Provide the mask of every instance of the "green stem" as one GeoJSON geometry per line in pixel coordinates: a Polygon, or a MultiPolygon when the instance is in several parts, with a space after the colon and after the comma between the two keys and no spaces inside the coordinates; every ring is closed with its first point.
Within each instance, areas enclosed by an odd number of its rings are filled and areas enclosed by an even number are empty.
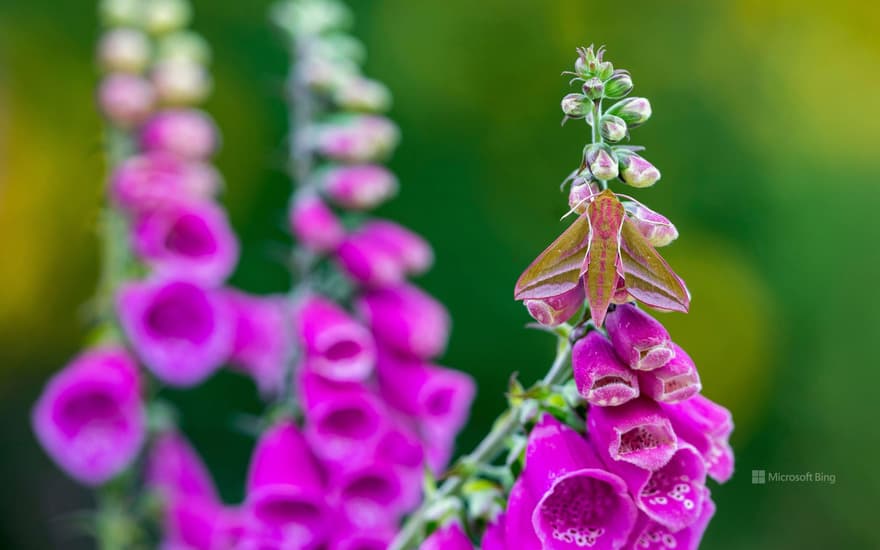
{"type": "MultiPolygon", "coordinates": [[[[467,473],[454,475],[446,479],[433,495],[426,499],[418,509],[410,516],[388,550],[404,550],[411,547],[421,536],[424,525],[427,520],[426,514],[436,503],[459,492],[468,480],[471,473],[482,465],[489,464],[507,449],[508,441],[522,426],[521,412],[528,400],[524,400],[518,404],[511,406],[498,417],[493,428],[471,453],[459,459],[451,469],[452,472],[462,471],[467,473]]],[[[557,345],[556,356],[550,368],[543,378],[529,390],[546,389],[565,382],[572,372],[568,367],[568,360],[571,350],[571,345],[567,336],[560,336],[557,345]]]]}
{"type": "MultiPolygon", "coordinates": [[[[600,122],[602,115],[602,99],[597,99],[593,101],[592,112],[592,117],[593,123],[591,127],[591,140],[593,144],[603,144],[604,140],[601,133],[600,122]]],[[[608,185],[607,180],[596,179],[599,183],[601,190],[607,189],[608,185]]]]}

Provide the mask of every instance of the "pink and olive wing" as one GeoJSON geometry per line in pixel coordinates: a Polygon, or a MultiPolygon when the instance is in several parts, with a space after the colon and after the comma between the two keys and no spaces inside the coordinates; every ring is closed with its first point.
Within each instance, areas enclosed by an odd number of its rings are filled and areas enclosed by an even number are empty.
{"type": "Polygon", "coordinates": [[[620,234],[626,210],[612,191],[606,189],[592,201],[587,212],[591,230],[588,251],[581,269],[581,274],[585,276],[585,289],[592,317],[597,326],[602,326],[608,308],[614,295],[617,282],[622,275],[622,269],[620,257],[620,234]]]}
{"type": "Polygon", "coordinates": [[[628,293],[636,299],[647,305],[658,309],[685,312],[689,309],[690,295],[683,280],[675,274],[665,260],[643,236],[633,222],[626,220],[621,231],[621,256],[628,293]]]}
{"type": "Polygon", "coordinates": [[[585,214],[578,218],[546,249],[542,252],[522,274],[516,283],[514,297],[518,300],[550,298],[571,290],[579,283],[581,265],[589,243],[590,226],[585,214]]]}

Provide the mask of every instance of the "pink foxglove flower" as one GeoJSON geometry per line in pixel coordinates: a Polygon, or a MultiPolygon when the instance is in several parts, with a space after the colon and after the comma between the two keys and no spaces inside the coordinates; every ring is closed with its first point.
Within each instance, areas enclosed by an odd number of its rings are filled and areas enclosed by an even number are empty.
{"type": "Polygon", "coordinates": [[[320,154],[337,161],[359,163],[374,161],[385,157],[396,145],[399,139],[399,131],[395,124],[384,117],[373,115],[345,115],[315,128],[313,137],[315,148],[320,154]]]}
{"type": "Polygon", "coordinates": [[[458,523],[449,523],[436,531],[422,543],[419,550],[473,550],[473,545],[458,523]]]}
{"type": "Polygon", "coordinates": [[[219,176],[215,170],[207,165],[196,163],[188,163],[170,154],[161,151],[129,158],[118,167],[113,175],[110,186],[111,195],[117,205],[130,212],[142,212],[178,202],[182,200],[189,201],[209,198],[215,194],[220,185],[219,176]]]}
{"type": "Polygon", "coordinates": [[[365,319],[378,340],[399,354],[427,360],[441,355],[445,350],[449,338],[450,324],[449,315],[441,303],[423,291],[412,285],[405,284],[397,287],[367,291],[358,301],[357,308],[365,319]]]}
{"type": "Polygon", "coordinates": [[[616,550],[623,547],[636,520],[636,508],[621,478],[606,470],[581,435],[546,414],[532,431],[526,451],[526,462],[523,476],[533,492],[540,497],[532,515],[532,525],[544,548],[559,550],[568,549],[575,550],[587,546],[598,549],[616,550]]]}
{"type": "Polygon", "coordinates": [[[376,446],[388,426],[387,412],[382,402],[362,383],[334,383],[306,370],[300,380],[301,399],[306,419],[305,434],[314,452],[324,461],[335,464],[344,463],[364,463],[374,458],[376,446]]]}
{"type": "Polygon", "coordinates": [[[352,381],[363,380],[372,372],[375,361],[375,343],[369,331],[339,306],[325,298],[314,295],[304,298],[297,306],[294,315],[294,323],[297,336],[308,360],[310,370],[327,378],[339,381],[352,381]]]}
{"type": "Polygon", "coordinates": [[[403,266],[395,253],[382,242],[365,233],[358,231],[347,236],[341,244],[336,252],[337,261],[349,278],[359,285],[370,287],[387,287],[402,283],[406,274],[403,266]]]}
{"type": "Polygon", "coordinates": [[[297,427],[291,422],[284,421],[271,428],[261,436],[254,451],[248,474],[246,508],[248,517],[271,537],[293,547],[310,549],[318,546],[326,537],[331,526],[325,502],[326,488],[324,476],[297,427]]]}
{"type": "Polygon", "coordinates": [[[289,220],[292,233],[302,245],[313,252],[324,253],[335,251],[343,241],[345,237],[345,230],[338,218],[328,206],[316,195],[299,195],[295,200],[291,207],[289,214],[289,220]]]}
{"type": "Polygon", "coordinates": [[[392,172],[383,166],[371,164],[344,166],[331,169],[324,173],[321,178],[321,187],[334,203],[344,208],[358,210],[374,208],[389,199],[397,192],[399,185],[397,179],[392,172]]]}
{"type": "Polygon", "coordinates": [[[33,427],[38,439],[51,458],[72,477],[87,485],[98,485],[117,475],[130,465],[140,450],[146,435],[146,421],[138,372],[132,359],[121,348],[107,347],[88,350],[84,352],[49,381],[33,410],[33,427]]]}
{"type": "Polygon", "coordinates": [[[429,243],[422,237],[406,227],[389,220],[374,219],[363,224],[360,231],[364,235],[380,244],[389,251],[407,275],[418,275],[424,273],[432,266],[434,258],[433,251],[429,243]]]}
{"type": "Polygon", "coordinates": [[[371,460],[363,464],[352,467],[344,467],[334,468],[330,483],[331,499],[350,524],[365,530],[394,528],[401,514],[415,504],[412,500],[413,493],[407,491],[393,466],[387,463],[375,460],[371,460]]]}
{"type": "Polygon", "coordinates": [[[700,544],[703,535],[716,509],[714,504],[710,497],[708,489],[703,489],[704,493],[702,510],[698,519],[690,525],[678,531],[674,531],[653,521],[646,514],[640,514],[627,547],[636,550],[666,550],[672,548],[679,550],[697,550],[700,544]]]}
{"type": "Polygon", "coordinates": [[[284,381],[286,363],[290,349],[289,322],[284,298],[275,296],[254,296],[228,289],[223,293],[231,310],[235,325],[233,345],[230,359],[234,366],[250,375],[255,381],[260,391],[265,395],[277,394],[281,389],[284,381]]]}
{"type": "Polygon", "coordinates": [[[481,550],[508,550],[509,546],[506,540],[505,532],[506,528],[506,513],[501,513],[492,521],[488,525],[481,541],[481,550]]]}
{"type": "Polygon", "coordinates": [[[155,93],[149,82],[138,76],[124,73],[107,75],[102,82],[98,91],[98,101],[104,115],[113,123],[121,127],[133,127],[140,123],[150,114],[155,102],[155,93]]]}
{"type": "Polygon", "coordinates": [[[556,326],[569,320],[577,313],[584,304],[585,293],[583,285],[578,285],[559,295],[542,298],[523,300],[529,314],[539,323],[546,326],[556,326]]]}
{"type": "Polygon", "coordinates": [[[660,247],[667,246],[678,237],[678,231],[668,218],[640,204],[628,202],[624,204],[630,218],[634,223],[642,235],[647,239],[649,243],[656,247],[660,247]]]}
{"type": "Polygon", "coordinates": [[[701,454],[706,464],[708,475],[720,483],[726,482],[733,475],[734,463],[733,451],[728,441],[733,429],[731,412],[700,394],[679,403],[662,405],[665,413],[670,419],[679,438],[694,446],[701,454]]]}
{"type": "Polygon", "coordinates": [[[699,453],[689,445],[682,443],[665,465],[654,471],[647,470],[633,465],[627,462],[615,460],[606,455],[602,457],[609,470],[621,477],[625,482],[639,509],[652,520],[663,525],[673,531],[678,531],[696,522],[702,512],[706,475],[706,468],[699,453]]]}
{"type": "Polygon", "coordinates": [[[145,213],[136,220],[133,228],[132,249],[159,274],[167,276],[184,276],[212,286],[220,284],[230,275],[238,260],[239,249],[237,240],[223,209],[212,203],[204,201],[185,203],[181,202],[145,213]]]}
{"type": "Polygon", "coordinates": [[[146,366],[162,381],[173,386],[192,386],[203,381],[222,365],[231,352],[234,326],[228,305],[218,291],[207,289],[185,279],[169,279],[129,283],[122,287],[117,297],[117,310],[129,341],[146,366]]]}
{"type": "Polygon", "coordinates": [[[507,550],[515,548],[519,550],[542,550],[542,544],[535,531],[532,520],[539,498],[534,492],[524,476],[520,476],[511,488],[509,495],[505,523],[505,541],[507,541],[507,550]]]}
{"type": "Polygon", "coordinates": [[[675,356],[662,367],[649,371],[642,371],[638,373],[640,386],[644,394],[659,402],[673,403],[685,400],[699,393],[702,387],[695,364],[688,354],[679,346],[673,343],[672,348],[675,356]]]}
{"type": "Polygon", "coordinates": [[[607,331],[617,353],[626,363],[634,369],[647,371],[661,367],[671,360],[675,353],[668,333],[661,323],[633,304],[620,304],[615,310],[609,313],[606,322],[607,331]]]}
{"type": "Polygon", "coordinates": [[[599,331],[592,331],[575,343],[572,352],[572,362],[575,380],[579,393],[593,406],[614,406],[623,404],[639,396],[640,392],[640,384],[636,373],[617,358],[610,342],[599,331]]]}
{"type": "Polygon", "coordinates": [[[140,143],[143,151],[162,151],[174,154],[184,159],[191,160],[205,160],[212,156],[217,149],[219,138],[217,130],[212,119],[202,111],[194,109],[168,109],[160,112],[148,120],[140,130],[140,143]]]}
{"type": "Polygon", "coordinates": [[[608,455],[612,460],[624,461],[644,469],[654,471],[665,465],[673,456],[678,446],[678,440],[669,419],[660,407],[652,401],[640,398],[616,407],[590,407],[588,414],[588,431],[601,456],[608,455]]]}
{"type": "Polygon", "coordinates": [[[181,496],[194,499],[201,499],[219,503],[219,496],[205,464],[187,440],[180,434],[173,432],[167,432],[159,435],[152,444],[145,472],[145,482],[147,486],[169,496],[181,496]]]}

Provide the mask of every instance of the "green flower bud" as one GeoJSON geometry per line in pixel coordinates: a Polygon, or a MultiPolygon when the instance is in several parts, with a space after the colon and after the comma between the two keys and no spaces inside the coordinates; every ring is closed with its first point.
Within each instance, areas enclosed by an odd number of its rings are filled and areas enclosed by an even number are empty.
{"type": "Polygon", "coordinates": [[[142,18],[142,7],[141,0],[104,0],[100,2],[99,10],[100,16],[105,25],[110,26],[137,26],[142,18]]]}
{"type": "Polygon", "coordinates": [[[603,96],[604,90],[604,83],[598,78],[594,77],[586,80],[584,83],[582,88],[585,95],[591,99],[599,99],[603,96]]]}
{"type": "Polygon", "coordinates": [[[210,62],[211,56],[210,47],[205,39],[200,35],[191,31],[180,31],[164,36],[158,41],[157,56],[158,61],[187,61],[202,65],[206,65],[210,62]]]}
{"type": "Polygon", "coordinates": [[[573,93],[565,96],[561,103],[562,110],[567,117],[574,118],[581,118],[587,115],[591,109],[591,104],[588,98],[582,94],[573,93]]]}
{"type": "Polygon", "coordinates": [[[610,79],[605,82],[605,97],[611,99],[619,99],[624,97],[630,93],[633,88],[633,83],[628,72],[624,70],[619,70],[614,72],[610,79]]]}
{"type": "Polygon", "coordinates": [[[634,128],[642,124],[649,119],[652,113],[650,102],[645,98],[635,97],[624,99],[614,104],[606,112],[620,117],[625,121],[629,128],[634,128]]]}
{"type": "Polygon", "coordinates": [[[185,0],[148,0],[145,6],[145,26],[151,33],[160,34],[180,29],[186,26],[190,21],[192,14],[192,10],[190,4],[185,0]]]}
{"type": "Polygon", "coordinates": [[[597,75],[601,80],[605,81],[609,79],[613,75],[614,71],[613,65],[609,62],[606,61],[599,64],[598,69],[597,75]]]}
{"type": "Polygon", "coordinates": [[[613,142],[617,142],[623,139],[627,134],[627,123],[621,118],[614,115],[605,115],[601,118],[600,131],[604,139],[613,142]]]}

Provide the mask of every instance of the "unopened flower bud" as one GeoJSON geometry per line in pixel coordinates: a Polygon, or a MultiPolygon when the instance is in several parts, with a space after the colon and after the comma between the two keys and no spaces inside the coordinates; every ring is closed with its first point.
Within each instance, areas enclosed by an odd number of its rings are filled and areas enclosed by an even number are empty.
{"type": "Polygon", "coordinates": [[[624,182],[636,188],[642,188],[652,186],[660,179],[661,175],[658,169],[652,164],[642,157],[631,152],[630,154],[620,155],[620,175],[624,182]]]}
{"type": "Polygon", "coordinates": [[[629,73],[624,70],[619,70],[614,72],[610,79],[605,82],[605,97],[609,99],[619,99],[624,97],[630,93],[633,88],[633,83],[629,73]]]}
{"type": "Polygon", "coordinates": [[[604,83],[598,78],[594,77],[585,81],[582,87],[584,94],[591,99],[599,99],[603,96],[604,90],[604,83]]]}
{"type": "Polygon", "coordinates": [[[573,118],[581,118],[587,115],[590,111],[591,105],[587,97],[582,94],[573,93],[565,96],[562,100],[561,105],[563,113],[567,116],[573,118]]]}
{"type": "Polygon", "coordinates": [[[200,35],[191,31],[179,31],[168,35],[164,36],[159,40],[157,48],[157,57],[158,61],[185,61],[201,65],[206,65],[210,62],[211,56],[210,47],[205,39],[200,35]]]}
{"type": "Polygon", "coordinates": [[[98,55],[102,68],[107,71],[131,72],[136,73],[141,71],[149,61],[150,50],[148,41],[144,34],[138,30],[127,28],[119,28],[107,32],[101,38],[98,50],[98,55]]]}
{"type": "Polygon", "coordinates": [[[390,92],[386,86],[380,82],[359,76],[356,76],[345,80],[337,87],[334,99],[341,108],[348,110],[371,112],[382,112],[390,108],[392,98],[390,92]]]}
{"type": "Polygon", "coordinates": [[[160,34],[179,29],[187,25],[192,15],[191,5],[185,0],[148,0],[145,7],[146,11],[145,16],[145,26],[151,33],[160,34]]]}
{"type": "Polygon", "coordinates": [[[666,246],[678,237],[678,231],[668,218],[640,204],[632,203],[626,203],[625,206],[630,215],[630,220],[635,224],[639,231],[653,246],[658,247],[666,246]]]}
{"type": "Polygon", "coordinates": [[[178,105],[190,105],[198,103],[204,100],[210,92],[212,85],[211,79],[204,67],[191,61],[179,60],[168,60],[157,64],[152,74],[152,80],[155,86],[159,99],[164,103],[178,105]]]}
{"type": "Polygon", "coordinates": [[[585,213],[589,203],[589,199],[599,193],[599,189],[595,182],[587,181],[582,178],[578,178],[573,183],[569,192],[569,206],[575,213],[580,214],[585,213]]]}
{"type": "Polygon", "coordinates": [[[621,117],[630,128],[634,128],[642,124],[649,119],[652,113],[651,105],[646,98],[638,97],[632,97],[621,100],[610,107],[606,112],[621,117]]]}
{"type": "Polygon", "coordinates": [[[191,109],[169,109],[161,112],[152,117],[143,127],[140,132],[140,144],[145,151],[165,151],[189,160],[202,160],[211,156],[216,150],[219,139],[216,127],[212,119],[202,111],[191,109]]]}
{"type": "Polygon", "coordinates": [[[332,168],[323,173],[321,179],[322,190],[337,204],[345,208],[358,210],[374,208],[395,194],[398,189],[398,182],[395,175],[381,165],[365,164],[332,168]]]}
{"type": "Polygon", "coordinates": [[[591,172],[596,179],[607,181],[618,176],[618,164],[611,151],[605,147],[598,145],[588,147],[586,154],[586,160],[591,172]]]}
{"type": "Polygon", "coordinates": [[[570,319],[584,305],[585,295],[583,285],[577,284],[573,289],[558,295],[543,299],[537,299],[525,300],[524,303],[530,315],[540,324],[546,326],[556,326],[570,319]]]}
{"type": "Polygon", "coordinates": [[[295,198],[289,213],[289,220],[292,233],[303,246],[309,250],[319,253],[324,253],[336,250],[345,238],[345,230],[341,222],[330,208],[315,194],[306,194],[295,198]]]}
{"type": "Polygon", "coordinates": [[[600,129],[602,136],[607,140],[613,142],[617,142],[623,139],[627,134],[627,126],[622,118],[612,115],[606,115],[601,118],[600,129]]]}
{"type": "Polygon", "coordinates": [[[102,21],[108,26],[137,25],[141,19],[143,9],[141,0],[103,0],[100,4],[99,11],[102,21]]]}
{"type": "Polygon", "coordinates": [[[117,73],[109,75],[102,80],[98,92],[98,102],[103,113],[112,123],[125,128],[132,127],[143,121],[149,114],[155,102],[155,95],[153,87],[144,79],[134,75],[117,73]]]}
{"type": "Polygon", "coordinates": [[[597,75],[601,80],[605,81],[609,79],[614,73],[614,69],[612,63],[606,61],[599,63],[597,70],[597,75]]]}

